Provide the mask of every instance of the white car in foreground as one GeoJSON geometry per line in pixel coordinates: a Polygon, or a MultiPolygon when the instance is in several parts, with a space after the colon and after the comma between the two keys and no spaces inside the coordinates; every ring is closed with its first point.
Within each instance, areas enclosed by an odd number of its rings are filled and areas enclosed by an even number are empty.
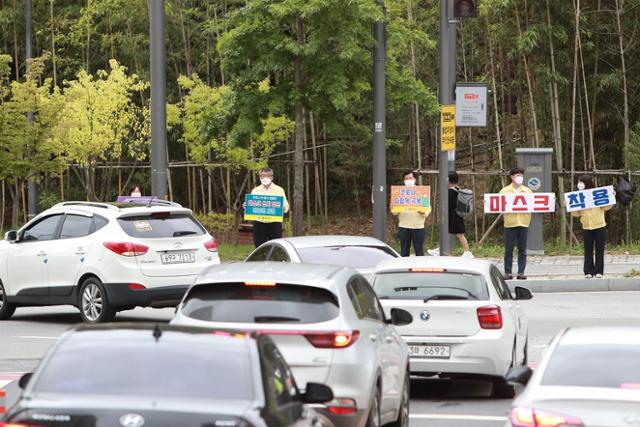
{"type": "Polygon", "coordinates": [[[158,307],[176,305],[199,273],[207,267],[220,262],[215,240],[192,215],[191,211],[169,202],[156,201],[143,204],[133,203],[118,204],[114,203],[63,202],[43,212],[17,231],[9,231],[0,245],[0,320],[11,318],[17,306],[73,305],[79,308],[84,321],[93,323],[112,320],[117,311],[131,309],[137,306],[151,306],[158,307]]]}
{"type": "Polygon", "coordinates": [[[528,322],[517,300],[532,298],[529,289],[518,287],[514,298],[501,274],[490,261],[453,257],[408,257],[385,262],[378,266],[371,278],[371,282],[385,310],[400,308],[410,312],[413,318],[412,324],[397,328],[409,347],[411,359],[411,373],[423,376],[486,378],[493,380],[493,393],[495,397],[508,398],[514,396],[514,388],[505,381],[504,377],[511,367],[524,365],[527,361],[527,344],[528,322]]]}
{"type": "Polygon", "coordinates": [[[287,360],[298,383],[320,382],[333,388],[334,399],[316,409],[327,416],[338,426],[379,426],[390,423],[397,427],[408,427],[410,378],[407,347],[393,326],[410,322],[410,315],[404,310],[394,310],[391,314],[393,321],[387,318],[374,292],[365,278],[354,270],[342,267],[285,263],[265,262],[228,264],[210,268],[200,276],[186,294],[171,323],[177,325],[243,330],[269,335],[287,360]]]}
{"type": "Polygon", "coordinates": [[[542,426],[555,427],[588,426],[626,427],[640,425],[640,326],[604,326],[600,327],[582,327],[565,329],[552,342],[534,374],[527,366],[513,369],[506,378],[510,381],[528,385],[514,402],[506,427],[535,427],[542,426]]]}

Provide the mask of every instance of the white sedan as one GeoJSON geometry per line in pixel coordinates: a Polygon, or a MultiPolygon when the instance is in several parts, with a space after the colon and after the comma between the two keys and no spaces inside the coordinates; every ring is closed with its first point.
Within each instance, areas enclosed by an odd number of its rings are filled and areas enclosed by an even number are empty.
{"type": "Polygon", "coordinates": [[[527,367],[519,367],[512,370],[506,378],[510,381],[528,385],[513,403],[511,415],[506,427],[527,427],[548,426],[552,427],[589,426],[627,427],[640,425],[640,326],[602,326],[565,329],[553,340],[535,374],[527,367]]]}
{"type": "Polygon", "coordinates": [[[503,398],[514,397],[514,388],[503,379],[511,367],[527,364],[527,347],[528,321],[517,300],[532,299],[532,294],[528,289],[517,286],[513,297],[499,270],[487,260],[462,260],[458,257],[410,257],[387,261],[378,266],[372,275],[371,282],[385,309],[400,308],[410,312],[413,318],[412,324],[397,328],[409,346],[412,374],[426,376],[485,378],[493,380],[493,396],[503,398]]]}
{"type": "Polygon", "coordinates": [[[358,236],[347,236],[327,235],[325,236],[306,236],[276,239],[266,242],[254,250],[247,258],[246,262],[269,261],[314,264],[337,265],[353,268],[367,277],[371,274],[376,265],[383,261],[400,257],[396,251],[385,243],[372,237],[358,236]]]}
{"type": "Polygon", "coordinates": [[[365,278],[354,270],[344,267],[270,262],[229,264],[207,269],[187,292],[171,324],[241,330],[270,335],[290,366],[299,385],[320,381],[330,386],[335,398],[317,410],[327,416],[339,427],[377,427],[391,422],[396,427],[408,427],[409,412],[409,360],[407,347],[393,325],[407,324],[412,320],[405,310],[394,310],[390,317],[386,317],[378,299],[365,278]]]}

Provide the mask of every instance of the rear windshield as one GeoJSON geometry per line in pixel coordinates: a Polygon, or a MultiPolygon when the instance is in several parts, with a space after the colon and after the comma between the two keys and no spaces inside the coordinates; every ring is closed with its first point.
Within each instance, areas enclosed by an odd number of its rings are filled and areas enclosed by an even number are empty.
{"type": "Polygon", "coordinates": [[[383,261],[398,257],[391,249],[385,247],[371,246],[328,246],[326,247],[319,247],[299,248],[297,251],[301,259],[302,263],[313,264],[322,264],[344,266],[354,268],[373,268],[383,261]]]}
{"type": "Polygon", "coordinates": [[[640,345],[636,343],[627,345],[614,344],[598,345],[559,345],[552,354],[542,380],[541,385],[616,388],[640,388],[640,345]]]}
{"type": "Polygon", "coordinates": [[[404,272],[377,274],[372,280],[374,288],[380,299],[452,299],[485,300],[489,298],[487,286],[483,276],[478,274],[456,273],[448,272],[444,273],[404,272]]]}
{"type": "Polygon", "coordinates": [[[194,288],[188,295],[182,308],[183,314],[191,318],[205,321],[243,323],[299,323],[304,324],[322,322],[336,318],[339,313],[338,303],[334,295],[328,290],[313,287],[283,284],[278,284],[274,286],[248,286],[243,283],[221,283],[219,284],[201,285],[194,288]]]}
{"type": "Polygon", "coordinates": [[[36,392],[63,394],[95,394],[208,399],[252,400],[254,395],[249,351],[245,346],[224,347],[212,343],[185,342],[149,341],[108,341],[82,340],[78,338],[65,343],[58,348],[46,366],[34,387],[36,392]]]}
{"type": "Polygon", "coordinates": [[[119,218],[118,221],[121,227],[129,236],[137,238],[166,238],[186,236],[198,236],[206,234],[204,229],[190,214],[175,214],[169,215],[161,212],[156,214],[119,218]]]}

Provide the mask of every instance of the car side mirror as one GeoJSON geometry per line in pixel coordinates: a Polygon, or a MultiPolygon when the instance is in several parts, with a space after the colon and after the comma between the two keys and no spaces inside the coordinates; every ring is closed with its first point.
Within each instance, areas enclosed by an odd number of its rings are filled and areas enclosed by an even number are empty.
{"type": "Polygon", "coordinates": [[[10,242],[14,242],[18,241],[18,233],[16,230],[12,230],[5,233],[5,240],[10,242]]]}
{"type": "Polygon", "coordinates": [[[515,383],[523,385],[526,385],[529,381],[533,373],[532,369],[527,366],[519,366],[509,370],[506,376],[506,381],[510,383],[515,383]]]}
{"type": "Polygon", "coordinates": [[[33,375],[32,371],[31,373],[27,373],[23,374],[19,380],[18,384],[21,389],[25,389],[28,384],[30,381],[33,375]]]}
{"type": "Polygon", "coordinates": [[[303,396],[303,402],[311,404],[316,403],[320,404],[328,402],[333,400],[334,396],[332,390],[329,386],[322,384],[310,382],[306,386],[305,392],[303,396]]]}
{"type": "Polygon", "coordinates": [[[388,322],[396,326],[403,326],[411,324],[413,322],[413,318],[411,314],[407,311],[403,309],[396,308],[392,308],[390,312],[391,319],[388,322]]]}
{"type": "Polygon", "coordinates": [[[533,296],[532,292],[528,289],[523,287],[517,286],[515,288],[515,292],[516,300],[530,300],[534,297],[533,296]]]}

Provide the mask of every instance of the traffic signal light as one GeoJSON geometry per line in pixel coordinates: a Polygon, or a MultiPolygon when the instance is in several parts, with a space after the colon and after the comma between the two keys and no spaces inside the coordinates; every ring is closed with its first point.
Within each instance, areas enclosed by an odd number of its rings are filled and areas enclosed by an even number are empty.
{"type": "Polygon", "coordinates": [[[477,17],[477,6],[478,0],[454,0],[454,18],[462,18],[477,17]]]}

